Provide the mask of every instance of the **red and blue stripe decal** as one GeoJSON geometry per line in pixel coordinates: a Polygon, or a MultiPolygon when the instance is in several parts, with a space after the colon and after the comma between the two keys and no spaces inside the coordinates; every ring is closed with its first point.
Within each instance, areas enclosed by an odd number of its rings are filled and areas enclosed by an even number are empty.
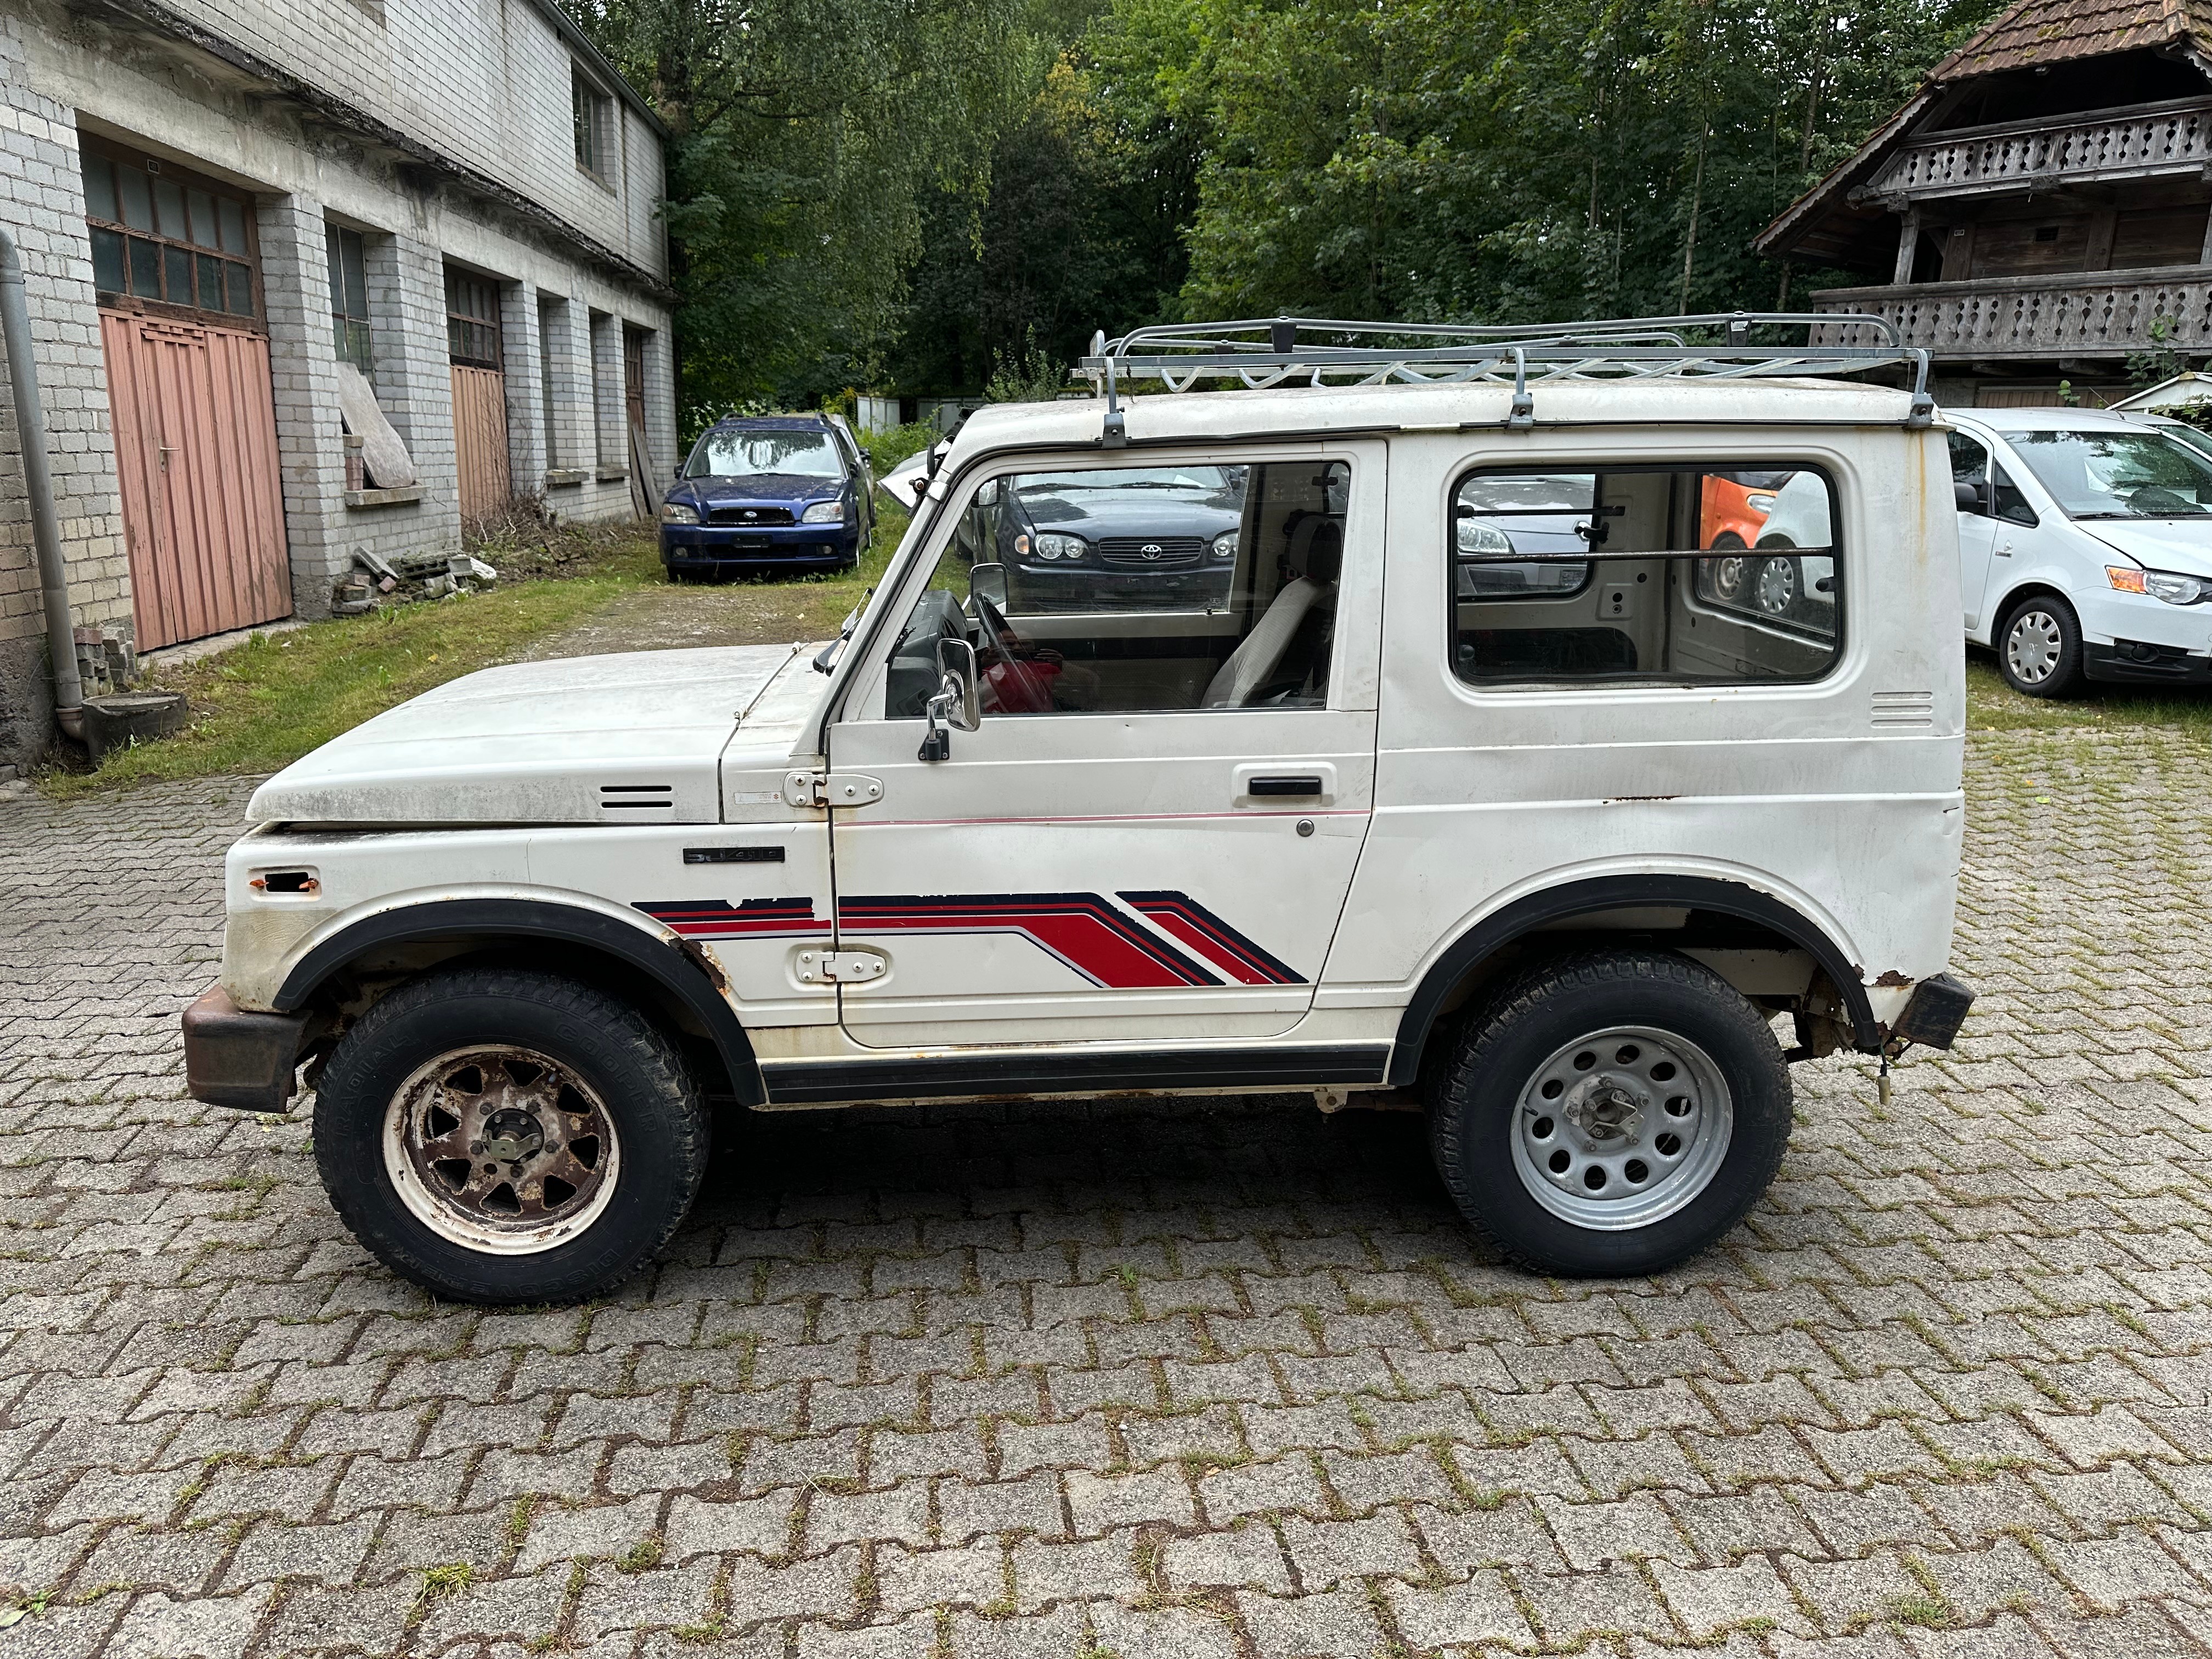
{"type": "Polygon", "coordinates": [[[1304,977],[1214,914],[1181,891],[1119,891],[1118,897],[1236,981],[1248,986],[1306,984],[1304,977]]]}
{"type": "Polygon", "coordinates": [[[1094,984],[1109,988],[1152,988],[1218,985],[1221,981],[1200,963],[1133,921],[1097,894],[1079,893],[958,896],[875,896],[840,898],[838,910],[840,930],[856,933],[1018,933],[1094,984]]]}
{"type": "Polygon", "coordinates": [[[638,903],[633,906],[684,936],[707,939],[748,938],[764,935],[827,936],[832,932],[828,917],[816,917],[811,896],[747,899],[734,906],[719,899],[638,903]]]}
{"type": "MultiPolygon", "coordinates": [[[[1304,977],[1183,892],[1143,890],[1116,895],[1159,931],[1144,927],[1113,902],[1095,893],[851,896],[837,902],[837,927],[845,933],[1010,934],[1023,937],[1089,981],[1105,989],[1304,984],[1304,977]]],[[[734,905],[720,900],[640,902],[634,906],[687,938],[733,939],[772,936],[819,938],[831,933],[829,918],[817,916],[811,896],[749,899],[734,905]]]]}

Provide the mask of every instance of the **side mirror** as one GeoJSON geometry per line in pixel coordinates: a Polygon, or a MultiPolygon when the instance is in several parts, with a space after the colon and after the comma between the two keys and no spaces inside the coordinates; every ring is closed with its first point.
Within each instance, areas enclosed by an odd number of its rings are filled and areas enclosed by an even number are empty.
{"type": "Polygon", "coordinates": [[[982,599],[1004,611],[1008,602],[1008,589],[1006,567],[1000,562],[978,562],[972,567],[969,574],[969,589],[971,597],[982,599]]]}
{"type": "Polygon", "coordinates": [[[1954,499],[1957,511],[1972,513],[1985,513],[1987,509],[1984,493],[1986,487],[1983,483],[1954,479],[1954,499]]]}
{"type": "Polygon", "coordinates": [[[950,731],[975,732],[981,726],[980,679],[975,650],[965,640],[946,639],[939,641],[936,655],[941,677],[939,690],[927,702],[928,728],[916,757],[925,763],[940,762],[951,757],[950,731]]]}

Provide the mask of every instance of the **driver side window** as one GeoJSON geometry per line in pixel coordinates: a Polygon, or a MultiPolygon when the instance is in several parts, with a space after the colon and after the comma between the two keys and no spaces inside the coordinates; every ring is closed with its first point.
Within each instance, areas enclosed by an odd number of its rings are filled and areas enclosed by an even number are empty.
{"type": "Polygon", "coordinates": [[[1325,708],[1352,478],[1346,462],[1286,461],[1179,463],[1041,470],[985,481],[960,510],[931,584],[912,609],[888,667],[884,717],[919,720],[940,684],[939,643],[961,638],[975,650],[985,716],[1325,708]]]}

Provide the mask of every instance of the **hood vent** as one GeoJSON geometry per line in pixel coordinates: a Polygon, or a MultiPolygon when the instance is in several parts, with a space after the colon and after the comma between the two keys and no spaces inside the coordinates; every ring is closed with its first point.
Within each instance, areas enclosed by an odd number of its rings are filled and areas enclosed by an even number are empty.
{"type": "Polygon", "coordinates": [[[609,784],[600,786],[598,792],[601,818],[609,821],[672,821],[674,815],[674,789],[671,784],[609,784]]]}

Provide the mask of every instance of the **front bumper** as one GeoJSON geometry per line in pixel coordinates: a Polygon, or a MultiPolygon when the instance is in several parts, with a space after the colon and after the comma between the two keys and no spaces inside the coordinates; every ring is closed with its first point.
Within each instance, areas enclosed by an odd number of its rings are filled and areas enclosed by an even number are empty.
{"type": "Polygon", "coordinates": [[[2083,665],[2086,674],[2093,681],[2197,686],[2212,684],[2212,655],[2191,652],[2183,647],[2120,638],[2109,644],[2083,643],[2083,665]]]}
{"type": "Polygon", "coordinates": [[[779,568],[826,569],[849,564],[857,556],[860,538],[858,526],[848,525],[801,525],[749,527],[661,525],[659,537],[662,563],[671,570],[759,569],[779,568]]]}
{"type": "Polygon", "coordinates": [[[308,1013],[280,1014],[244,1011],[219,985],[206,991],[185,1010],[182,1018],[187,1089],[191,1097],[203,1103],[246,1111],[282,1114],[294,1091],[295,1072],[303,1051],[315,1033],[316,1017],[308,1013]]]}

